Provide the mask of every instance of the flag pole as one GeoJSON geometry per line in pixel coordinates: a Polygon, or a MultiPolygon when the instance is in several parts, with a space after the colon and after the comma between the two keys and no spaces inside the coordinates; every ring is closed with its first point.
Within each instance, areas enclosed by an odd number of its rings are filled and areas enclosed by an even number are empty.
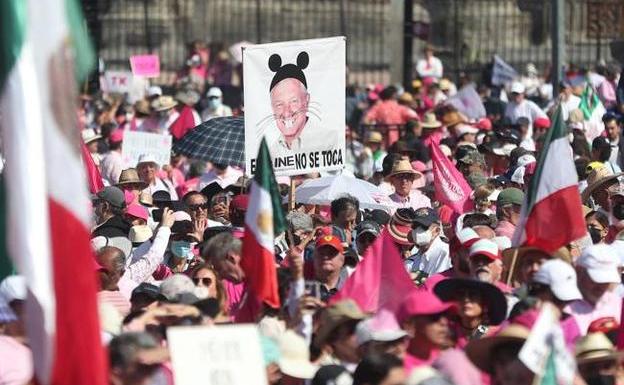
{"type": "Polygon", "coordinates": [[[520,250],[517,246],[514,250],[510,267],[510,270],[507,277],[506,283],[509,287],[511,284],[516,264],[519,251],[520,250]]]}
{"type": "Polygon", "coordinates": [[[289,195],[288,208],[289,212],[294,210],[295,206],[295,183],[293,178],[292,177],[290,178],[289,195]]]}

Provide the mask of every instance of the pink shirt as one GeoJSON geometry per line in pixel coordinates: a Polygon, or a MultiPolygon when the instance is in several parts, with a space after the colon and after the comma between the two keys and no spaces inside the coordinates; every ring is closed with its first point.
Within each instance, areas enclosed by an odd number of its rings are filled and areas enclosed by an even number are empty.
{"type": "Polygon", "coordinates": [[[430,352],[429,358],[424,360],[408,353],[405,354],[404,363],[404,368],[407,376],[409,376],[412,370],[419,367],[425,366],[429,366],[439,357],[440,351],[436,349],[430,352]]]}
{"type": "Polygon", "coordinates": [[[509,239],[513,239],[513,237],[515,230],[516,226],[510,222],[502,220],[503,221],[499,221],[495,231],[496,236],[505,236],[509,238],[509,239]]]}
{"type": "Polygon", "coordinates": [[[412,208],[415,210],[423,207],[427,207],[432,208],[430,199],[419,191],[415,190],[411,190],[409,195],[406,197],[401,196],[396,193],[389,195],[390,200],[394,203],[394,210],[401,208],[412,208]]]}
{"type": "Polygon", "coordinates": [[[622,298],[613,291],[607,291],[595,305],[593,305],[583,299],[584,300],[578,300],[572,303],[565,308],[566,312],[572,315],[574,318],[582,335],[586,335],[591,322],[597,319],[605,317],[614,317],[617,322],[620,323],[621,314],[622,298]]]}
{"type": "Polygon", "coordinates": [[[234,315],[240,306],[246,288],[244,283],[239,283],[237,284],[223,278],[222,282],[227,296],[227,309],[230,316],[234,315]]]}
{"type": "Polygon", "coordinates": [[[34,374],[33,367],[33,360],[31,350],[12,337],[0,335],[0,384],[12,385],[25,384],[30,382],[34,374]]]}

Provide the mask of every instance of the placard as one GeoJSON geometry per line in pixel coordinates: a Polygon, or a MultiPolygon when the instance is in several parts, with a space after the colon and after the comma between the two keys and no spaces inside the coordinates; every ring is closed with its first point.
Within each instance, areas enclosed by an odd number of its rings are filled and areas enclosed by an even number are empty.
{"type": "Polygon", "coordinates": [[[130,64],[133,74],[137,76],[152,77],[158,77],[160,74],[160,64],[158,55],[136,55],[130,57],[130,64]]]}
{"type": "Polygon", "coordinates": [[[128,167],[135,167],[141,155],[148,154],[154,156],[160,167],[170,163],[172,140],[171,135],[167,135],[127,130],[124,133],[122,151],[122,156],[123,160],[128,167]]]}
{"type": "Polygon", "coordinates": [[[245,111],[245,142],[246,172],[253,176],[258,149],[262,136],[266,139],[276,175],[295,175],[343,169],[345,160],[345,53],[346,45],[344,36],[328,38],[256,45],[243,48],[244,97],[245,111]]]}
{"type": "Polygon", "coordinates": [[[266,385],[267,381],[264,362],[260,344],[260,338],[256,327],[250,324],[246,325],[205,326],[173,327],[167,328],[167,336],[173,369],[174,381],[176,385],[266,385]]]}
{"type": "Polygon", "coordinates": [[[104,82],[103,87],[105,92],[110,93],[118,93],[123,94],[129,92],[132,87],[133,81],[133,74],[128,71],[106,71],[104,74],[104,82]]]}

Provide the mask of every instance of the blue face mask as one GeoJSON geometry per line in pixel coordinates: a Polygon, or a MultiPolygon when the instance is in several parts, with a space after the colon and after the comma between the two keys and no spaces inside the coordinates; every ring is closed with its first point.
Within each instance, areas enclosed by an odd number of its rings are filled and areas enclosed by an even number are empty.
{"type": "Polygon", "coordinates": [[[193,258],[192,247],[190,242],[186,241],[172,241],[170,247],[172,254],[177,257],[182,258],[191,259],[193,258]]]}
{"type": "Polygon", "coordinates": [[[214,109],[216,109],[222,105],[222,102],[220,98],[213,98],[215,99],[210,99],[208,102],[209,108],[214,109]]]}

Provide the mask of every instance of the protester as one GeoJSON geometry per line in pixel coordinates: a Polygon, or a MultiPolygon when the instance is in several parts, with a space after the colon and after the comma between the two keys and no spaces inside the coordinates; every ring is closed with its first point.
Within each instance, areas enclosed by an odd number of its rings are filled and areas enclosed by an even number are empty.
{"type": "Polygon", "coordinates": [[[443,74],[443,66],[442,62],[438,58],[434,56],[434,50],[432,45],[426,45],[423,50],[424,54],[424,58],[419,59],[416,65],[416,71],[421,78],[433,78],[438,80],[442,78],[443,74]]]}
{"type": "Polygon", "coordinates": [[[201,113],[201,117],[202,121],[206,121],[216,117],[223,117],[232,116],[232,112],[231,108],[223,103],[223,93],[219,87],[211,87],[208,91],[206,95],[207,99],[207,105],[201,113]]]}
{"type": "Polygon", "coordinates": [[[120,175],[125,168],[125,164],[121,154],[124,131],[119,129],[116,129],[109,134],[108,141],[108,146],[109,150],[102,158],[100,166],[102,177],[110,185],[115,185],[119,180],[120,175]]]}
{"type": "Polygon", "coordinates": [[[395,203],[395,208],[411,208],[415,210],[424,207],[431,207],[430,199],[420,192],[421,191],[411,189],[416,178],[423,178],[422,174],[418,173],[414,171],[409,161],[402,159],[397,161],[392,165],[392,169],[387,177],[388,180],[392,183],[395,192],[388,197],[395,203]]]}
{"type": "Polygon", "coordinates": [[[451,267],[448,244],[442,240],[442,232],[440,220],[435,210],[428,208],[422,208],[415,211],[415,216],[412,222],[413,229],[408,236],[408,240],[414,243],[417,250],[415,254],[406,259],[405,263],[406,267],[415,281],[423,281],[429,276],[446,271],[451,267]]]}
{"type": "Polygon", "coordinates": [[[152,194],[153,194],[159,191],[166,191],[172,200],[178,200],[177,192],[171,181],[162,178],[157,175],[160,168],[156,160],[153,156],[147,154],[141,156],[137,164],[137,171],[141,179],[148,187],[144,190],[152,194]]]}

